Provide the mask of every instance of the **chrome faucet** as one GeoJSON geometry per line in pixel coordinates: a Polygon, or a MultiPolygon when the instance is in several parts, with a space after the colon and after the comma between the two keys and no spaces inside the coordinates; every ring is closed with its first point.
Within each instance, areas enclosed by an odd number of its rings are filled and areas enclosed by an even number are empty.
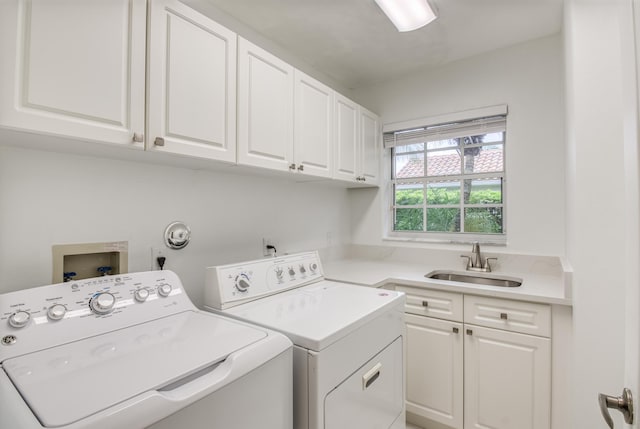
{"type": "Polygon", "coordinates": [[[491,272],[490,260],[498,260],[495,257],[487,258],[483,261],[481,253],[479,241],[472,244],[472,256],[464,255],[459,255],[462,257],[467,259],[466,270],[470,271],[491,272]]]}

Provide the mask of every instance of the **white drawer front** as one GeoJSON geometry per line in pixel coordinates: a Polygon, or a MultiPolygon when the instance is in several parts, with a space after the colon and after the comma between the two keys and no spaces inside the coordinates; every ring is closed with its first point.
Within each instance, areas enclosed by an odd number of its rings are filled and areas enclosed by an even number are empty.
{"type": "Polygon", "coordinates": [[[394,290],[405,292],[406,296],[405,312],[413,314],[454,321],[462,322],[463,318],[463,298],[462,294],[397,285],[394,290]]]}
{"type": "Polygon", "coordinates": [[[551,331],[551,313],[549,305],[493,298],[468,295],[464,296],[464,323],[472,324],[528,334],[544,337],[550,337],[551,331]]]}

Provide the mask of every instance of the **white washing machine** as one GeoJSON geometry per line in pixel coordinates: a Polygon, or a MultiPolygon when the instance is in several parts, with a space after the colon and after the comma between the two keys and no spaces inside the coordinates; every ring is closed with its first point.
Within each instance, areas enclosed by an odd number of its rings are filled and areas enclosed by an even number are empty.
{"type": "Polygon", "coordinates": [[[294,342],[294,428],[299,429],[405,429],[403,350],[404,316],[404,293],[371,288],[323,280],[321,263],[316,251],[280,257],[207,268],[204,307],[209,310],[276,330],[288,336],[294,342]]]}
{"type": "Polygon", "coordinates": [[[76,429],[150,428],[157,429],[205,429],[292,428],[292,344],[284,335],[260,327],[197,310],[187,296],[178,277],[170,271],[154,271],[96,278],[28,289],[0,295],[0,428],[22,429],[43,428],[76,429]]]}

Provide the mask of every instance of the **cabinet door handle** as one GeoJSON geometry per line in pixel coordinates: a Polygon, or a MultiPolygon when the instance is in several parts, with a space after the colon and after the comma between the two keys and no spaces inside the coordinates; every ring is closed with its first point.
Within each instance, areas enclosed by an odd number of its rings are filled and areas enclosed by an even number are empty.
{"type": "Polygon", "coordinates": [[[138,133],[134,133],[133,136],[133,142],[138,143],[143,142],[144,138],[144,134],[138,133]]]}
{"type": "Polygon", "coordinates": [[[424,307],[428,307],[428,301],[424,300],[422,302],[422,306],[424,307]]]}
{"type": "Polygon", "coordinates": [[[303,171],[304,169],[304,165],[299,165],[297,168],[298,171],[303,171]]]}
{"type": "Polygon", "coordinates": [[[508,314],[506,313],[500,313],[500,319],[505,320],[509,319],[508,318],[508,314]]]}
{"type": "Polygon", "coordinates": [[[467,329],[466,332],[467,335],[472,335],[473,333],[472,329],[467,329]]]}
{"type": "Polygon", "coordinates": [[[160,137],[156,137],[154,141],[154,145],[157,146],[164,146],[165,144],[164,138],[160,137]]]}
{"type": "Polygon", "coordinates": [[[296,165],[297,164],[293,163],[289,165],[289,170],[294,170],[296,169],[296,165]]]}
{"type": "Polygon", "coordinates": [[[455,327],[452,328],[453,333],[458,334],[459,332],[459,328],[455,327]]]}

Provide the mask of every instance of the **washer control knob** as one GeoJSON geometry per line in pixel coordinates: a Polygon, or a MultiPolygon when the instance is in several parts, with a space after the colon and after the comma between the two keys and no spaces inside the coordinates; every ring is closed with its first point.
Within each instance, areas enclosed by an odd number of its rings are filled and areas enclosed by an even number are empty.
{"type": "Polygon", "coordinates": [[[111,312],[114,308],[116,300],[115,296],[110,293],[105,292],[94,295],[89,304],[90,308],[94,313],[99,314],[107,314],[111,312]]]}
{"type": "Polygon", "coordinates": [[[316,262],[313,262],[309,264],[309,267],[311,271],[315,273],[318,268],[318,266],[316,262]]]}
{"type": "Polygon", "coordinates": [[[302,274],[306,273],[306,270],[303,264],[300,264],[299,269],[300,273],[302,274]]]}
{"type": "Polygon", "coordinates": [[[65,306],[61,304],[55,304],[51,306],[50,306],[47,312],[47,314],[48,318],[55,321],[60,320],[63,318],[66,313],[67,310],[65,306]]]}
{"type": "Polygon", "coordinates": [[[30,320],[30,313],[21,310],[14,313],[9,317],[8,321],[9,325],[15,328],[21,328],[27,325],[30,320]]]}
{"type": "Polygon", "coordinates": [[[275,271],[276,275],[278,280],[282,280],[284,271],[281,267],[277,267],[275,271]]]}
{"type": "Polygon", "coordinates": [[[157,289],[157,293],[162,297],[168,297],[170,294],[172,290],[172,286],[168,283],[164,283],[164,284],[159,285],[157,289]]]}
{"type": "Polygon", "coordinates": [[[142,303],[142,302],[146,301],[149,296],[149,290],[146,288],[139,288],[141,289],[137,289],[134,293],[134,296],[135,300],[142,303]]]}
{"type": "Polygon", "coordinates": [[[246,292],[251,285],[250,279],[247,275],[243,273],[236,277],[235,284],[236,289],[241,292],[246,292]]]}
{"type": "Polygon", "coordinates": [[[289,275],[292,277],[296,276],[295,275],[295,269],[294,271],[293,267],[289,267],[288,270],[289,275]]]}

